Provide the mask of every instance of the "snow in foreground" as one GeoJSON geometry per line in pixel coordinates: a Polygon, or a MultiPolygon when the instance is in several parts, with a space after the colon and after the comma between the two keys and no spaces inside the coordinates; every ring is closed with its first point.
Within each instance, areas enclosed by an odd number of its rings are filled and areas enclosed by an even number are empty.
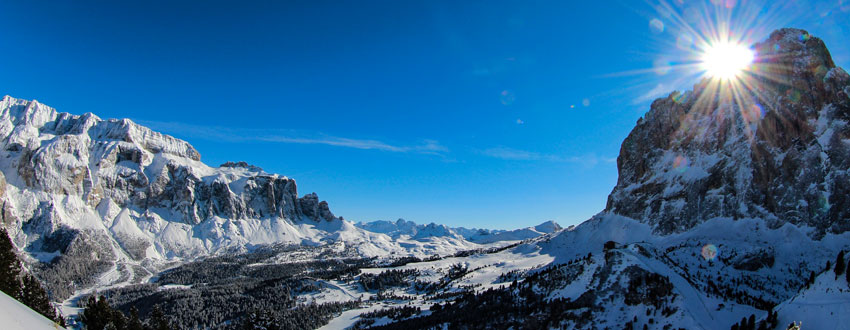
{"type": "Polygon", "coordinates": [[[57,324],[32,310],[28,307],[2,292],[0,292],[0,324],[4,330],[29,330],[52,329],[64,329],[57,324]]]}
{"type": "Polygon", "coordinates": [[[847,329],[850,323],[850,290],[844,274],[836,275],[834,271],[827,271],[817,277],[814,283],[791,299],[779,305],[776,309],[779,313],[779,325],[784,326],[793,322],[801,325],[803,329],[847,329]]]}

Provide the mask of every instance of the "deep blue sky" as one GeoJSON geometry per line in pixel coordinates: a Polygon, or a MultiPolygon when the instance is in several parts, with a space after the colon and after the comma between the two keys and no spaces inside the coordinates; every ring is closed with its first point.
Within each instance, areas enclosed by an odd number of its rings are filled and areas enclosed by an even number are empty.
{"type": "MultiPolygon", "coordinates": [[[[104,118],[129,118],[192,143],[209,165],[242,160],[298,180],[300,194],[316,191],[335,213],[355,222],[397,218],[469,227],[516,228],[554,219],[564,225],[577,224],[601,210],[617,178],[615,159],[622,141],[655,96],[690,86],[697,78],[666,70],[651,70],[661,63],[679,63],[676,41],[679,34],[672,17],[655,4],[636,1],[268,1],[128,2],[50,1],[0,1],[0,93],[39,101],[71,114],[92,112],[104,118]]],[[[757,26],[765,31],[788,25],[806,29],[826,41],[839,65],[850,63],[850,5],[847,1],[795,2],[778,9],[751,1],[713,0],[732,16],[757,7],[757,26]]],[[[686,17],[716,9],[712,2],[673,0],[670,6],[686,17]]]]}

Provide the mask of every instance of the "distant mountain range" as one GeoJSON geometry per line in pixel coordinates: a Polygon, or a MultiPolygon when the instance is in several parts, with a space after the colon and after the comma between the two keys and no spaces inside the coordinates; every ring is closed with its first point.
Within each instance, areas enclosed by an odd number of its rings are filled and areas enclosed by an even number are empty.
{"type": "Polygon", "coordinates": [[[395,239],[406,238],[417,240],[427,239],[433,237],[449,237],[466,240],[471,242],[483,244],[505,241],[520,241],[553,233],[564,229],[554,221],[547,221],[536,226],[512,230],[501,230],[453,227],[432,223],[424,225],[400,219],[394,222],[381,220],[365,223],[361,222],[354,225],[359,228],[373,232],[385,234],[395,239]]]}

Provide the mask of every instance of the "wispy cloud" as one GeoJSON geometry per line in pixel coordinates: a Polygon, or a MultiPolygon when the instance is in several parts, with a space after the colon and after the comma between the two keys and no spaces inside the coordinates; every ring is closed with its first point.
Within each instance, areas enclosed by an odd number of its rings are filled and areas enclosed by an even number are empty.
{"type": "Polygon", "coordinates": [[[375,150],[391,152],[442,155],[449,152],[448,148],[442,145],[437,140],[423,139],[419,143],[406,145],[394,144],[372,139],[359,139],[334,136],[323,133],[281,129],[266,129],[238,128],[196,125],[176,122],[166,122],[138,120],[139,124],[150,127],[155,130],[169,132],[178,132],[182,135],[202,139],[236,143],[243,142],[265,142],[295,144],[308,144],[325,145],[366,150],[375,150]]]}
{"type": "MultiPolygon", "coordinates": [[[[360,139],[335,136],[319,132],[310,132],[286,129],[261,129],[198,125],[176,122],[168,122],[137,120],[138,123],[158,131],[175,134],[194,139],[201,139],[233,143],[256,142],[295,144],[325,145],[338,147],[399,153],[411,153],[435,155],[448,159],[450,150],[436,140],[426,139],[419,140],[417,143],[397,144],[374,139],[360,139]]],[[[611,163],[617,160],[612,157],[600,157],[594,154],[590,154],[578,156],[565,156],[535,152],[501,146],[484,149],[473,149],[475,153],[492,158],[514,161],[542,161],[580,164],[586,167],[593,167],[600,163],[611,163]]]]}
{"type": "Polygon", "coordinates": [[[482,154],[489,157],[507,160],[539,160],[545,157],[541,154],[533,152],[504,147],[495,147],[493,148],[489,148],[481,151],[481,155],[482,154]]]}
{"type": "Polygon", "coordinates": [[[500,146],[481,150],[479,153],[484,156],[506,160],[521,161],[544,161],[555,162],[574,163],[583,165],[587,167],[592,167],[600,163],[609,163],[616,162],[616,158],[612,157],[600,157],[594,154],[589,154],[581,156],[571,156],[567,157],[558,155],[546,154],[500,146]]]}
{"type": "Polygon", "coordinates": [[[636,105],[655,100],[657,98],[662,98],[666,97],[671,93],[678,90],[685,90],[690,89],[688,85],[694,83],[695,75],[683,74],[679,78],[666,80],[658,83],[654,86],[648,83],[635,85],[631,88],[641,91],[637,97],[632,100],[632,105],[636,105]]]}
{"type": "Polygon", "coordinates": [[[663,97],[672,92],[674,86],[663,84],[665,83],[659,83],[654,87],[633,100],[632,104],[639,104],[656,99],[656,98],[663,97]]]}

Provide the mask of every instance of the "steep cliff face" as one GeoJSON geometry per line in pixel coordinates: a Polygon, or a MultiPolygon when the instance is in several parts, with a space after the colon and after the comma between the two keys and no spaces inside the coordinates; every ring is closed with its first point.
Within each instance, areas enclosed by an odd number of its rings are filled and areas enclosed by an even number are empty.
{"type": "MultiPolygon", "coordinates": [[[[252,244],[286,242],[319,241],[333,230],[324,228],[346,229],[329,209],[328,205],[314,194],[298,197],[295,181],[243,163],[228,163],[215,169],[200,162],[200,154],[187,142],[158,133],[127,120],[103,120],[90,113],[79,116],[59,112],[36,101],[21,100],[6,96],[0,102],[0,217],[18,246],[43,263],[35,263],[42,277],[49,278],[49,285],[72,282],[81,287],[96,284],[96,275],[125,261],[137,266],[150,265],[152,261],[178,257],[191,257],[252,244]]],[[[70,294],[62,287],[52,287],[61,297],[70,294]]],[[[126,274],[144,272],[131,270],[126,264],[126,274]]]]}
{"type": "Polygon", "coordinates": [[[235,219],[248,218],[281,217],[292,220],[331,221],[335,218],[324,202],[319,202],[315,194],[298,198],[294,179],[268,174],[259,169],[246,164],[226,164],[222,167],[212,168],[200,163],[200,154],[187,142],[156,132],[127,120],[102,120],[91,113],[80,116],[61,113],[36,101],[19,100],[6,96],[0,104],[0,133],[3,140],[4,171],[18,188],[68,196],[78,196],[89,206],[96,207],[107,202],[113,202],[119,207],[131,207],[142,211],[167,208],[180,216],[176,219],[189,224],[197,224],[214,217],[235,219]]]}
{"type": "Polygon", "coordinates": [[[787,223],[814,228],[813,237],[850,230],[850,117],[850,76],[834,64],[823,42],[802,30],[784,29],[775,32],[765,41],[755,45],[756,61],[742,79],[723,82],[706,79],[694,86],[694,90],[685,93],[675,92],[652,103],[651,109],[623,142],[618,160],[619,180],[609,197],[605,211],[633,218],[650,224],[656,233],[667,234],[685,231],[713,218],[763,218],[772,229],[787,223]]]}

